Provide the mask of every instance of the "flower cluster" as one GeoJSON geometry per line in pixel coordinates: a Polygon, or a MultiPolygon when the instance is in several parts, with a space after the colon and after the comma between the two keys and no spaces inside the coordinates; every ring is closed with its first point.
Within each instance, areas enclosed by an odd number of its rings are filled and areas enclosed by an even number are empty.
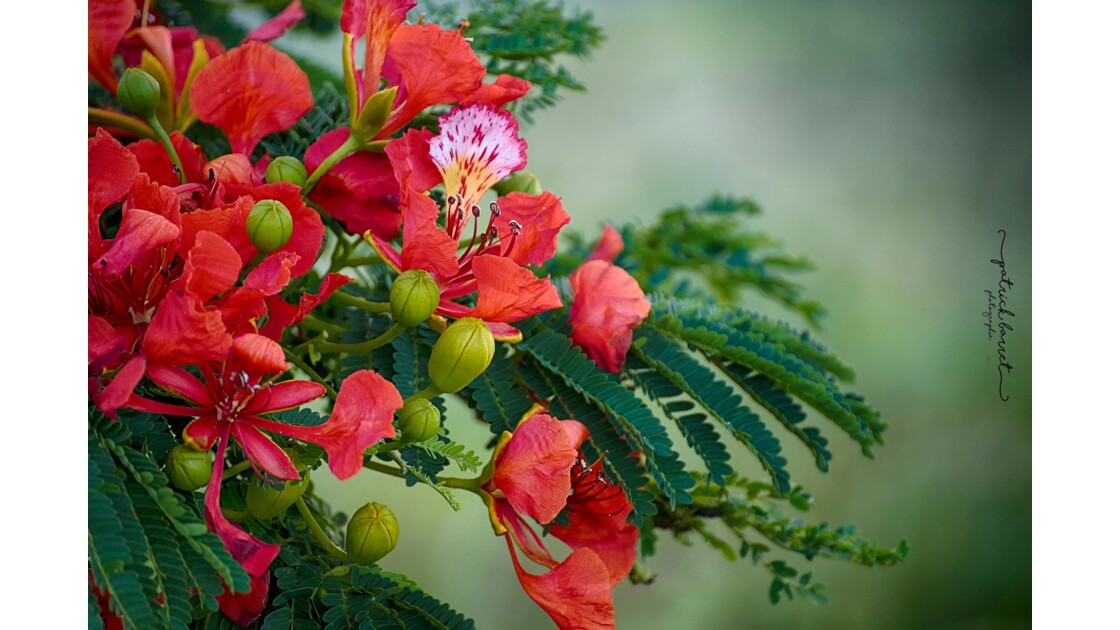
{"type": "MultiPolygon", "coordinates": [[[[236,457],[267,483],[302,479],[301,468],[284,446],[294,441],[321,447],[331,472],[342,480],[358,473],[377,443],[435,434],[440,415],[424,398],[456,391],[485,370],[495,352],[493,340],[518,342],[522,334],[513,323],[565,306],[555,283],[533,271],[555,255],[559,231],[571,220],[560,200],[524,172],[527,147],[508,105],[530,92],[529,82],[504,74],[486,83],[487,72],[461,31],[405,22],[412,0],[347,0],[342,4],[343,68],[350,114],[349,125],[322,135],[299,157],[262,155],[258,145],[266,135],[291,128],[314,104],[307,76],[289,56],[267,44],[304,17],[298,0],[230,49],[188,27],[166,25],[130,0],[89,0],[89,75],[119,100],[120,108],[90,108],[88,189],[89,391],[92,406],[111,418],[126,408],[184,422],[181,450],[214,454],[205,484],[204,520],[252,579],[250,593],[227,592],[218,599],[223,613],[240,625],[252,624],[268,604],[270,566],[281,548],[252,535],[223,512],[221,490],[236,457]],[[389,305],[365,304],[396,319],[390,334],[421,324],[443,333],[428,365],[434,388],[405,400],[390,381],[370,368],[350,372],[337,389],[303,369],[306,381],[291,370],[291,332],[353,279],[317,266],[331,228],[347,248],[367,243],[400,280],[389,305]],[[229,153],[210,156],[187,135],[198,121],[220,129],[229,141],[229,153]],[[277,413],[311,403],[331,409],[326,423],[312,426],[285,423],[277,413]],[[411,123],[432,106],[446,106],[435,132],[411,123]],[[504,193],[490,203],[483,198],[499,187],[504,193]]],[[[500,438],[491,465],[473,488],[489,505],[494,532],[506,538],[523,589],[563,628],[613,628],[612,587],[628,574],[635,560],[637,529],[627,521],[633,506],[582,452],[588,432],[579,422],[537,412],[500,438]],[[534,519],[574,550],[564,561],[555,560],[525,520],[534,519]],[[539,576],[524,571],[515,550],[548,570],[539,576]]],[[[571,340],[605,371],[620,371],[634,330],[650,307],[636,281],[611,262],[623,246],[620,235],[608,227],[596,252],[569,278],[571,340]]],[[[363,353],[388,341],[376,339],[364,344],[319,343],[323,352],[363,353]]],[[[165,466],[173,481],[184,474],[170,461],[165,466]]],[[[360,561],[374,561],[363,541],[360,561]]],[[[375,521],[387,514],[382,506],[370,511],[375,521]]]]}

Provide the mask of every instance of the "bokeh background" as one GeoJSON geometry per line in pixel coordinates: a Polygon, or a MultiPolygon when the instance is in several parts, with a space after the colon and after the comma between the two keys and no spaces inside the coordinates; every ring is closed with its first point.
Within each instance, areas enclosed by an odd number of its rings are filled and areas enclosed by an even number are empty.
{"type": "MultiPolygon", "coordinates": [[[[809,292],[831,311],[818,338],[858,369],[857,389],[893,424],[874,461],[866,460],[837,430],[827,434],[836,446],[832,472],[822,476],[797,442],[784,440],[794,477],[816,496],[817,507],[806,517],[837,525],[854,521],[865,535],[889,547],[907,537],[912,553],[902,566],[877,572],[828,560],[789,559],[828,584],[829,606],[800,601],[769,604],[766,573],[745,561],[732,563],[702,544],[689,549],[666,540],[649,566],[658,577],[652,586],[621,585],[615,592],[619,628],[1019,628],[1030,620],[1031,225],[1030,220],[1030,4],[1025,2],[842,2],[618,1],[569,3],[594,12],[609,40],[590,59],[567,64],[589,89],[540,114],[526,130],[530,170],[563,199],[574,229],[595,234],[602,222],[644,222],[672,204],[699,202],[714,192],[753,197],[765,210],[756,225],[782,240],[790,251],[810,255],[820,269],[802,278],[809,292]],[[999,229],[1007,230],[1005,258],[1013,286],[1008,307],[1015,315],[1007,341],[1012,371],[1005,383],[1006,403],[997,398],[997,352],[984,327],[985,289],[996,290],[999,229]]],[[[323,473],[314,480],[336,508],[347,512],[372,499],[391,505],[401,522],[401,543],[382,565],[408,575],[487,629],[550,628],[548,617],[521,592],[503,540],[492,535],[482,504],[466,494],[462,511],[454,514],[436,494],[367,471],[344,484],[323,473]]],[[[489,432],[462,413],[453,417],[456,438],[481,451],[489,432]]],[[[794,315],[752,297],[742,306],[788,318],[794,315]]],[[[280,45],[306,50],[305,42],[281,40],[280,45]]],[[[333,44],[323,58],[335,68],[333,44]]]]}

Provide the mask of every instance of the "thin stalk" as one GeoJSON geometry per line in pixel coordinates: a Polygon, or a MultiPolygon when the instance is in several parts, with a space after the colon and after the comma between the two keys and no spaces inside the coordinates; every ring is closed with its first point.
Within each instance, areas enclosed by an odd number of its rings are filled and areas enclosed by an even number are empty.
{"type": "Polygon", "coordinates": [[[345,562],[349,561],[347,552],[341,548],[330,539],[322,529],[306,504],[302,496],[296,500],[296,505],[300,513],[308,527],[311,534],[318,544],[332,556],[341,561],[345,562]]]}
{"type": "Polygon", "coordinates": [[[230,467],[224,472],[222,477],[223,481],[230,479],[251,466],[251,462],[247,459],[230,467]]]}
{"type": "Polygon", "coordinates": [[[337,391],[325,380],[320,376],[298,356],[286,348],[285,353],[286,358],[302,371],[306,373],[309,378],[323,386],[332,400],[337,399],[337,391]]]}
{"type": "Polygon", "coordinates": [[[349,344],[343,344],[328,342],[319,342],[314,344],[315,350],[324,352],[366,353],[381,347],[388,343],[406,329],[398,324],[394,323],[394,325],[386,332],[379,336],[361,343],[349,344]]]}
{"type": "Polygon", "coordinates": [[[390,304],[386,302],[372,302],[342,291],[337,291],[332,296],[332,298],[370,313],[381,314],[390,312],[390,304]]]}
{"type": "Polygon", "coordinates": [[[122,114],[98,108],[88,107],[88,123],[93,126],[111,127],[123,130],[145,139],[156,140],[157,136],[154,130],[141,120],[122,114]]]}

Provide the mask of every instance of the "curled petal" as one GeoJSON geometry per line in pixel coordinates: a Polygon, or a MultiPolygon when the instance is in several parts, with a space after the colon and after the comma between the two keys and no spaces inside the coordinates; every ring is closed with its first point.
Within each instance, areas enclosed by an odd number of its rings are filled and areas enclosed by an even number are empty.
{"type": "MultiPolygon", "coordinates": [[[[171,159],[161,144],[151,140],[139,140],[128,145],[128,149],[136,158],[141,172],[145,173],[153,180],[166,186],[175,187],[180,185],[179,177],[175,172],[171,159]]],[[[188,182],[201,183],[205,181],[204,170],[206,159],[201,147],[195,144],[179,131],[170,132],[170,138],[182,165],[185,177],[188,182]]]]}
{"type": "Polygon", "coordinates": [[[232,337],[227,333],[222,321],[220,312],[216,310],[206,311],[197,297],[180,290],[170,292],[160,303],[144,337],[142,350],[151,361],[174,364],[196,364],[207,361],[220,361],[225,359],[232,344],[232,337]]]}
{"type": "Polygon", "coordinates": [[[517,513],[528,515],[541,523],[550,523],[564,507],[571,489],[570,470],[575,462],[578,452],[569,432],[562,423],[546,413],[537,413],[519,424],[502,452],[497,455],[492,481],[517,513]]]}
{"type": "Polygon", "coordinates": [[[461,101],[462,105],[474,102],[480,102],[499,107],[522,97],[530,91],[532,85],[529,81],[506,74],[500,74],[493,83],[483,84],[472,94],[461,101]]]}
{"type": "Polygon", "coordinates": [[[234,339],[231,348],[230,371],[245,371],[252,379],[258,379],[267,374],[280,373],[288,369],[283,349],[278,343],[262,335],[256,334],[243,334],[234,339]]]}
{"type": "Polygon", "coordinates": [[[325,394],[326,390],[322,385],[309,381],[291,380],[273,384],[263,390],[254,400],[254,404],[251,409],[252,413],[266,413],[293,408],[321,397],[325,394]]]}
{"type": "Polygon", "coordinates": [[[266,420],[253,421],[256,426],[307,442],[317,444],[327,452],[328,464],[332,472],[341,480],[354,475],[361,469],[364,451],[382,439],[395,436],[397,432],[392,423],[394,414],[404,403],[393,385],[372,370],[361,370],[352,374],[343,382],[331,416],[325,424],[311,427],[298,427],[266,420]]]}
{"type": "Polygon", "coordinates": [[[113,416],[116,410],[127,403],[132,395],[135,388],[142,378],[145,371],[146,361],[142,354],[131,358],[101,393],[97,400],[97,405],[100,410],[113,416]]]}
{"type": "Polygon", "coordinates": [[[221,428],[215,419],[208,417],[202,417],[191,422],[183,429],[183,438],[185,443],[198,450],[207,451],[211,449],[217,442],[221,434],[221,428]]]}
{"type": "Polygon", "coordinates": [[[570,277],[574,298],[570,311],[570,320],[572,327],[572,340],[602,369],[613,372],[619,372],[632,341],[633,331],[650,312],[650,304],[636,281],[623,269],[602,260],[591,260],[582,264],[570,277]]]}
{"type": "Polygon", "coordinates": [[[603,227],[600,239],[588,259],[589,260],[601,260],[609,263],[613,263],[614,259],[624,250],[624,243],[621,235],[614,227],[606,223],[603,227]]]}
{"type": "Polygon", "coordinates": [[[107,277],[117,277],[142,256],[156,248],[173,242],[180,236],[180,228],[167,219],[157,214],[136,208],[128,208],[124,213],[117,235],[109,249],[95,263],[107,277]]]}
{"type": "Polygon", "coordinates": [[[89,210],[94,219],[107,207],[120,200],[128,193],[139,170],[136,158],[122,145],[105,130],[98,128],[94,137],[88,139],[88,192],[89,210]]]}
{"type": "Polygon", "coordinates": [[[246,455],[255,467],[261,469],[276,478],[289,480],[301,478],[299,474],[288,455],[268,437],[257,429],[242,422],[234,423],[233,432],[246,455]]]}
{"type": "Polygon", "coordinates": [[[558,293],[548,278],[536,278],[531,271],[506,258],[489,255],[484,255],[473,258],[472,269],[477,280],[478,292],[477,306],[468,316],[477,317],[489,322],[514,322],[536,314],[562,306],[558,293]]]}
{"type": "MultiPolygon", "coordinates": [[[[433,105],[457,102],[476,91],[487,72],[466,40],[456,30],[445,30],[433,24],[419,25],[403,25],[396,30],[388,46],[383,74],[390,84],[398,86],[398,98],[394,106],[395,113],[376,137],[384,138],[401,128],[423,110],[433,105]]],[[[368,69],[365,80],[369,83],[368,69]]]]}
{"type": "Polygon", "coordinates": [[[243,284],[244,287],[258,291],[263,295],[274,295],[287,286],[291,276],[291,269],[300,258],[297,254],[280,250],[270,254],[248,274],[243,284]]]}
{"type": "Polygon", "coordinates": [[[616,584],[629,575],[637,556],[638,528],[625,520],[631,509],[624,495],[620,492],[606,502],[616,502],[622,504],[618,512],[602,515],[574,508],[569,513],[569,524],[565,526],[553,525],[548,532],[575,549],[588,548],[595,552],[607,567],[612,585],[616,584]]]}
{"type": "Polygon", "coordinates": [[[293,0],[282,12],[271,18],[250,32],[245,38],[244,42],[253,41],[267,42],[279,38],[289,29],[305,17],[305,13],[299,0],[293,0]]]}
{"type": "Polygon", "coordinates": [[[589,549],[577,549],[557,567],[541,575],[532,575],[522,569],[517,559],[513,544],[507,535],[507,541],[518,578],[525,592],[548,614],[561,630],[613,630],[615,626],[612,587],[607,569],[597,555],[589,549]]]}
{"type": "Polygon", "coordinates": [[[152,364],[147,367],[146,373],[151,380],[165,390],[183,399],[194,403],[202,407],[212,406],[214,402],[212,397],[204,384],[186,370],[176,366],[156,364],[152,364]]]}
{"type": "Polygon", "coordinates": [[[502,525],[516,543],[518,548],[531,560],[540,565],[550,568],[554,568],[560,564],[553,557],[540,538],[532,528],[512,507],[506,499],[496,499],[493,504],[496,515],[502,525]]]}
{"type": "Polygon", "coordinates": [[[422,192],[429,190],[442,181],[442,176],[429,155],[430,142],[436,135],[427,129],[410,129],[399,138],[393,140],[386,146],[385,153],[391,163],[396,180],[402,183],[407,181],[409,186],[415,191],[422,192]]]}
{"type": "Polygon", "coordinates": [[[265,300],[269,310],[269,320],[261,330],[261,333],[273,339],[278,340],[284,329],[300,322],[317,306],[328,299],[338,288],[350,282],[351,278],[341,274],[329,273],[323,280],[317,293],[313,294],[305,293],[300,296],[298,305],[293,305],[276,296],[270,296],[265,300]]]}
{"type": "Polygon", "coordinates": [[[117,81],[112,68],[113,55],[122,38],[132,25],[136,10],[135,2],[131,0],[88,0],[88,52],[89,74],[115,94],[117,81]]]}
{"type": "Polygon", "coordinates": [[[402,269],[422,269],[431,273],[438,280],[453,276],[460,270],[456,252],[459,243],[435,224],[440,210],[431,198],[405,188],[402,209],[404,220],[403,246],[401,253],[402,269]]]}
{"type": "Polygon", "coordinates": [[[194,244],[187,255],[181,278],[184,287],[205,302],[230,288],[237,280],[242,268],[241,259],[237,251],[222,237],[212,232],[202,231],[196,235],[194,244]]]}
{"type": "Polygon", "coordinates": [[[233,152],[249,155],[259,140],[270,133],[287,129],[312,107],[313,101],[307,77],[295,62],[285,54],[259,42],[247,42],[216,58],[200,71],[192,83],[190,97],[192,108],[202,121],[217,126],[227,133],[233,152]]]}
{"type": "Polygon", "coordinates": [[[499,199],[497,203],[501,212],[500,220],[496,222],[502,244],[513,238],[513,245],[509,252],[503,254],[521,265],[540,265],[550,259],[556,253],[559,231],[570,222],[571,218],[563,208],[558,197],[549,192],[534,195],[515,191],[499,199]],[[518,225],[518,234],[514,238],[511,220],[518,225]]]}

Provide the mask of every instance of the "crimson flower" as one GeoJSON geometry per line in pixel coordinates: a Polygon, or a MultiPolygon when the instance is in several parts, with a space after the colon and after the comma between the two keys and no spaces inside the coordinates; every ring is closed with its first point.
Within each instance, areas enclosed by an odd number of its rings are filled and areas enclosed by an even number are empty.
{"type": "Polygon", "coordinates": [[[326,451],[330,470],[342,480],[360,471],[364,450],[384,438],[394,436],[393,415],[402,405],[402,399],[393,385],[371,370],[356,371],[343,382],[328,422],[317,426],[293,426],[265,418],[264,414],[292,408],[323,396],[325,389],[315,382],[294,380],[277,382],[279,375],[289,370],[281,347],[274,341],[258,334],[242,334],[233,341],[226,360],[200,365],[201,379],[180,367],[150,363],[145,373],[154,384],[195,406],[169,404],[132,395],[126,406],[141,411],[194,418],[182,432],[185,442],[202,451],[216,447],[215,463],[206,493],[205,512],[208,527],[215,532],[252,579],[249,594],[227,593],[218,599],[224,613],[242,626],[253,622],[265,606],[269,582],[268,567],[279,551],[279,546],[260,541],[227,520],[220,510],[220,495],[225,453],[231,438],[237,441],[256,472],[278,479],[297,479],[300,475],[286,453],[265,433],[271,432],[318,445],[326,451]]]}
{"type": "Polygon", "coordinates": [[[611,226],[605,226],[602,238],[589,259],[580,265],[568,278],[574,295],[569,314],[572,329],[571,338],[601,369],[616,373],[620,371],[633,338],[633,331],[649,313],[651,306],[636,280],[620,267],[611,263],[622,249],[621,237],[611,226]]]}
{"type": "Polygon", "coordinates": [[[561,630],[594,630],[615,628],[612,588],[628,574],[636,559],[637,528],[625,521],[633,507],[621,490],[606,479],[599,464],[589,465],[578,449],[589,434],[579,421],[557,419],[540,411],[521,422],[512,434],[504,432],[495,450],[492,477],[483,484],[495,532],[506,537],[517,576],[526,593],[545,610],[561,630]],[[546,525],[567,509],[568,525],[552,524],[548,533],[568,544],[574,551],[561,562],[556,561],[526,521],[526,516],[546,525]],[[533,575],[522,569],[514,545],[532,561],[549,569],[545,574],[533,575]]]}
{"type": "Polygon", "coordinates": [[[401,186],[403,223],[402,248],[398,251],[376,233],[366,233],[366,239],[395,270],[422,269],[431,273],[441,290],[441,301],[436,313],[454,318],[477,317],[485,320],[498,339],[519,340],[521,334],[510,323],[562,305],[548,278],[539,279],[525,265],[543,263],[555,253],[559,230],[570,221],[558,198],[548,191],[538,195],[513,192],[490,204],[488,221],[483,222],[480,205],[483,195],[498,182],[526,164],[525,141],[518,137],[518,123],[510,113],[486,103],[474,103],[456,108],[440,119],[440,135],[433,136],[423,131],[410,131],[387,147],[387,152],[401,186]],[[441,212],[434,201],[423,192],[442,180],[447,197],[444,227],[436,225],[441,212]],[[478,291],[476,307],[471,308],[452,301],[478,291]]]}

